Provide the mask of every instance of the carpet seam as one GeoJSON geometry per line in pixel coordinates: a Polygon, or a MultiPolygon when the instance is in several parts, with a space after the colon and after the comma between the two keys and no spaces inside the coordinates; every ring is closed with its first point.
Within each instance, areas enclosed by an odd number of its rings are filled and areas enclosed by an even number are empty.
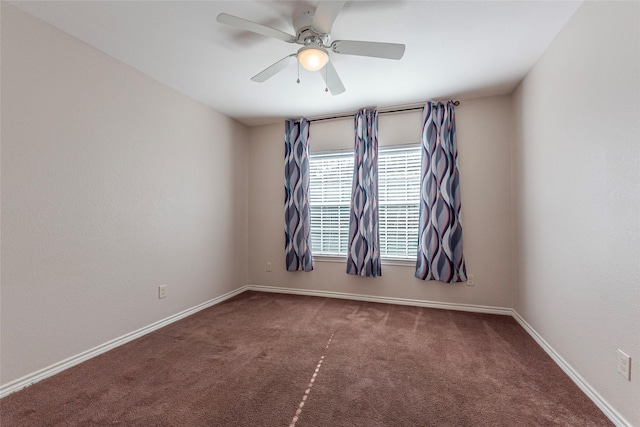
{"type": "MultiPolygon", "coordinates": [[[[289,426],[290,427],[294,427],[299,418],[301,414],[306,401],[309,397],[310,393],[325,357],[324,353],[321,357],[311,378],[307,388],[299,404],[295,414],[289,426]]],[[[325,354],[328,349],[334,336],[335,332],[331,334],[325,348],[325,354]]]]}

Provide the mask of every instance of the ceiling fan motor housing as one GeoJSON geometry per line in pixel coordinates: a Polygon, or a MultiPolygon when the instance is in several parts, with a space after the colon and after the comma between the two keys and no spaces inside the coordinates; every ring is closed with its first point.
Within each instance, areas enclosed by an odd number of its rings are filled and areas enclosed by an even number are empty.
{"type": "Polygon", "coordinates": [[[315,44],[320,46],[329,44],[330,35],[317,32],[312,26],[314,16],[314,12],[307,11],[300,15],[294,19],[294,27],[296,31],[296,43],[304,45],[315,44]]]}

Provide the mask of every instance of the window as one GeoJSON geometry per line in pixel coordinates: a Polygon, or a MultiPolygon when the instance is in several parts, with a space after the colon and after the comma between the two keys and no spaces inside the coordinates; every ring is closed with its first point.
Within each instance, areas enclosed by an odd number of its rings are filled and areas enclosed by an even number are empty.
{"type": "MultiPolygon", "coordinates": [[[[405,259],[414,260],[416,256],[418,235],[421,149],[419,145],[399,147],[380,147],[378,155],[379,224],[381,257],[387,259],[405,259]]],[[[311,242],[313,255],[328,256],[346,256],[349,235],[349,223],[351,192],[353,173],[353,152],[310,154],[310,186],[311,242]]]]}
{"type": "Polygon", "coordinates": [[[352,152],[343,153],[317,154],[310,154],[310,176],[309,199],[311,222],[310,236],[313,255],[346,256],[348,243],[350,204],[354,161],[352,152]]]}

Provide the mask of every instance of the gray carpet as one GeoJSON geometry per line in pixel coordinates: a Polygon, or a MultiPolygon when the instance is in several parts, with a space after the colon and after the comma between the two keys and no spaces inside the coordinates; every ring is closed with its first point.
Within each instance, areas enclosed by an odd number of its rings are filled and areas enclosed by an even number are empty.
{"type": "Polygon", "coordinates": [[[604,426],[613,425],[511,317],[292,295],[247,292],[115,349],[0,400],[0,422],[3,427],[18,426],[130,425],[135,426],[296,426],[604,426]]]}

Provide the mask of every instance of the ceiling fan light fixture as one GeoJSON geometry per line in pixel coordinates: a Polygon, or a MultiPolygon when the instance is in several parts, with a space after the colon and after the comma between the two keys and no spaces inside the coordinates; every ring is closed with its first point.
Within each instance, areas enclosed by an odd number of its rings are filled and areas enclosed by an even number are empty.
{"type": "Polygon", "coordinates": [[[304,68],[310,71],[317,71],[323,68],[328,62],[329,58],[328,54],[325,49],[315,46],[305,46],[298,51],[297,58],[300,65],[304,68]]]}

